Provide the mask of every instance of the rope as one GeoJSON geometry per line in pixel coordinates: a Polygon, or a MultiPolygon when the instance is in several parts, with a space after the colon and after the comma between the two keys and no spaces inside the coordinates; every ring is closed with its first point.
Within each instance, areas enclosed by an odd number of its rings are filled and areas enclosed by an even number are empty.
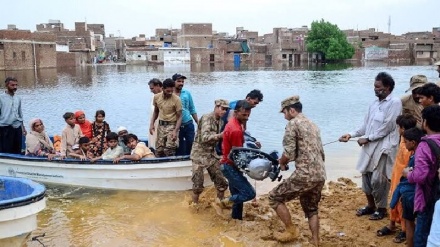
{"type": "Polygon", "coordinates": [[[41,238],[45,237],[45,233],[43,233],[43,234],[35,236],[31,238],[31,241],[36,241],[40,243],[43,247],[45,247],[45,245],[41,242],[39,238],[41,238]]]}
{"type": "MultiPolygon", "coordinates": [[[[327,146],[325,145],[331,144],[337,142],[339,142],[339,138],[338,140],[332,141],[324,144],[321,146],[327,146]]],[[[350,139],[350,140],[347,141],[356,141],[358,140],[354,140],[350,139]]]]}

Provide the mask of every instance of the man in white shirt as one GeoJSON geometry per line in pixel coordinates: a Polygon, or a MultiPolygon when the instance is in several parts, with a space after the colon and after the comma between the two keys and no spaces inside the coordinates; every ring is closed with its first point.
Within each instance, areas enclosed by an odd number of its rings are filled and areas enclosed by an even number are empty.
{"type": "Polygon", "coordinates": [[[395,159],[399,142],[399,135],[396,123],[396,119],[402,110],[402,104],[400,99],[391,95],[395,85],[393,78],[388,73],[382,72],[375,77],[374,90],[375,94],[378,98],[370,106],[362,127],[355,131],[344,135],[339,138],[339,141],[346,142],[351,138],[360,137],[357,142],[362,147],[361,152],[357,166],[357,170],[362,173],[362,188],[366,196],[368,204],[364,207],[357,210],[356,216],[370,215],[370,220],[379,220],[384,218],[387,213],[387,201],[390,185],[388,180],[391,176],[392,167],[395,159]]]}

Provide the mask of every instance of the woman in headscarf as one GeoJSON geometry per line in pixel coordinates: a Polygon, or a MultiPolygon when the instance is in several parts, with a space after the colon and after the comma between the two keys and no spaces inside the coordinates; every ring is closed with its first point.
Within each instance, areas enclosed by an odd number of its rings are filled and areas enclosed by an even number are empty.
{"type": "Polygon", "coordinates": [[[56,156],[55,150],[52,142],[44,130],[44,126],[42,120],[37,118],[33,118],[29,123],[31,131],[26,135],[26,155],[31,156],[39,156],[48,157],[49,160],[56,156]]]}
{"type": "Polygon", "coordinates": [[[74,113],[76,121],[75,123],[79,125],[84,136],[88,137],[91,141],[93,137],[92,130],[92,123],[88,120],[86,120],[85,115],[86,114],[82,111],[77,111],[74,113]]]}

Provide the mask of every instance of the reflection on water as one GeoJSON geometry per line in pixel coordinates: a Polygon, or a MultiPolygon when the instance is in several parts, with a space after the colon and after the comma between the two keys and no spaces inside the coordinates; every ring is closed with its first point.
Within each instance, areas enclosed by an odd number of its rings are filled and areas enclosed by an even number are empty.
{"type": "MultiPolygon", "coordinates": [[[[18,94],[22,97],[25,123],[34,117],[42,118],[49,135],[60,134],[65,124],[62,116],[65,111],[85,110],[87,117],[92,120],[96,109],[106,110],[106,120],[112,129],[122,125],[141,137],[147,137],[151,96],[147,83],[152,78],[168,79],[175,73],[181,73],[188,77],[184,87],[191,91],[199,116],[212,111],[214,98],[223,98],[231,100],[243,99],[250,90],[257,88],[263,91],[264,99],[259,106],[253,109],[248,124],[248,130],[262,143],[264,151],[281,150],[281,143],[286,121],[279,111],[280,101],[289,96],[296,94],[300,95],[304,113],[320,127],[323,143],[334,141],[343,134],[354,129],[360,125],[370,103],[374,100],[373,82],[377,72],[389,71],[396,81],[395,95],[401,96],[409,86],[409,78],[416,74],[425,74],[430,81],[437,81],[438,75],[432,66],[389,67],[382,63],[360,67],[348,65],[305,65],[301,67],[279,64],[276,68],[256,67],[245,67],[235,68],[229,64],[164,66],[157,67],[113,65],[79,67],[75,68],[19,71],[0,71],[0,81],[7,76],[15,76],[19,81],[18,94]]],[[[48,207],[39,216],[39,228],[32,235],[46,234],[42,241],[48,246],[226,246],[240,246],[242,243],[232,243],[221,235],[224,225],[213,217],[211,209],[195,214],[187,207],[188,192],[166,193],[89,190],[83,189],[72,190],[57,187],[49,189],[48,207]]],[[[327,171],[331,180],[343,175],[352,178],[357,174],[354,169],[359,147],[353,142],[345,144],[336,143],[325,146],[327,171]]],[[[257,189],[258,194],[268,191],[278,183],[258,184],[257,189]]],[[[35,242],[29,242],[28,246],[40,246],[35,242]]]]}
{"type": "MultiPolygon", "coordinates": [[[[40,239],[47,246],[197,246],[204,241],[210,241],[217,236],[221,227],[211,227],[212,222],[207,222],[201,217],[196,217],[188,208],[186,192],[145,192],[107,191],[84,189],[79,189],[65,192],[69,189],[53,189],[49,190],[47,208],[39,216],[39,229],[33,232],[33,236],[46,233],[46,236],[40,239]],[[196,241],[189,236],[198,236],[196,241]],[[205,230],[209,224],[210,231],[205,230]]],[[[36,242],[29,242],[27,246],[37,246],[36,242]]]]}

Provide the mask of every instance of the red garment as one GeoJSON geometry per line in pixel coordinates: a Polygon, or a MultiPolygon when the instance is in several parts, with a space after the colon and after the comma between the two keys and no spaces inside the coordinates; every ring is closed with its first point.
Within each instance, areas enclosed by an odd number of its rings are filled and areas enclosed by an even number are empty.
{"type": "Polygon", "coordinates": [[[77,120],[81,115],[84,115],[85,117],[85,113],[82,111],[76,111],[74,115],[76,120],[75,122],[75,123],[79,125],[82,132],[84,136],[89,137],[87,138],[92,139],[93,135],[92,134],[92,123],[86,119],[84,123],[79,123],[77,120]]]}
{"type": "Polygon", "coordinates": [[[243,147],[244,141],[244,131],[242,126],[236,118],[234,116],[226,125],[223,133],[222,150],[223,155],[220,162],[223,164],[228,163],[226,164],[232,165],[234,164],[232,160],[228,159],[228,156],[233,146],[234,147],[243,147]]]}

